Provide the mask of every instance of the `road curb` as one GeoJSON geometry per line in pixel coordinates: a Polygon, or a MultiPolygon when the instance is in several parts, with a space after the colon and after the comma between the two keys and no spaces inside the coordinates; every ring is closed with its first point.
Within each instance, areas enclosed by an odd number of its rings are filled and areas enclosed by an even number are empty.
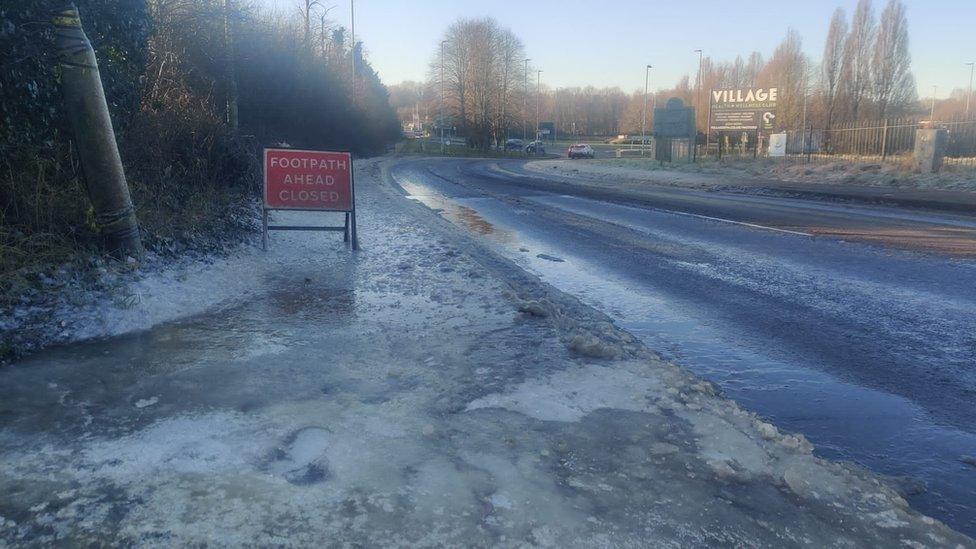
{"type": "Polygon", "coordinates": [[[881,205],[923,209],[976,215],[976,193],[971,197],[963,195],[957,198],[970,198],[971,202],[907,196],[901,196],[888,192],[881,194],[805,189],[789,187],[770,186],[754,188],[773,194],[789,197],[832,201],[853,202],[872,205],[881,205]]]}
{"type": "MultiPolygon", "coordinates": [[[[922,209],[976,216],[976,192],[952,190],[891,189],[866,186],[845,189],[824,185],[820,188],[791,182],[766,179],[758,182],[740,177],[732,177],[725,180],[724,184],[717,184],[715,188],[699,187],[661,183],[650,180],[622,176],[621,179],[636,183],[668,188],[695,190],[706,192],[714,190],[759,196],[772,195],[787,198],[853,203],[869,205],[922,209]]],[[[498,166],[495,170],[519,176],[546,179],[558,178],[568,182],[575,180],[585,183],[589,179],[585,174],[573,175],[541,173],[523,166],[521,173],[498,166]]]]}

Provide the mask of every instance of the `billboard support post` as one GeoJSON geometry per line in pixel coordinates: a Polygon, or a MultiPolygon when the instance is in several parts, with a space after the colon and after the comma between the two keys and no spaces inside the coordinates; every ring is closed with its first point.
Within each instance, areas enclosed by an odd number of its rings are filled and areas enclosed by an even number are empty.
{"type": "Polygon", "coordinates": [[[812,160],[812,126],[809,126],[807,131],[808,137],[806,147],[807,163],[810,163],[812,160]]]}
{"type": "Polygon", "coordinates": [[[709,102],[707,114],[707,121],[705,129],[705,133],[706,137],[705,142],[705,155],[707,158],[710,141],[711,128],[712,106],[713,89],[710,87],[709,94],[709,102]]]}

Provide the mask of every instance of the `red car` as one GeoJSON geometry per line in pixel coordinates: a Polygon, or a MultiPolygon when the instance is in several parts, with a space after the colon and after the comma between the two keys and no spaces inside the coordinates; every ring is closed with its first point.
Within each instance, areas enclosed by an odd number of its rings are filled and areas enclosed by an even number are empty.
{"type": "Polygon", "coordinates": [[[594,158],[595,152],[591,146],[587,144],[574,144],[567,149],[567,155],[570,159],[581,158],[594,158]]]}

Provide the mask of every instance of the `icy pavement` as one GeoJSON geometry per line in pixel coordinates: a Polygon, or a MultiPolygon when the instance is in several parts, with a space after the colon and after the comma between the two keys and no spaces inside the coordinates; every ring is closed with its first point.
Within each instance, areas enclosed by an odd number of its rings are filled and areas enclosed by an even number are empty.
{"type": "Polygon", "coordinates": [[[248,292],[197,315],[137,333],[49,350],[0,372],[0,545],[113,544],[153,546],[228,545],[701,546],[973,546],[973,541],[910,509],[902,499],[866,471],[817,459],[804,439],[786,435],[715,394],[712,386],[659,359],[596,312],[536,281],[512,264],[481,249],[447,223],[379,182],[381,162],[368,162],[359,178],[362,250],[353,255],[334,234],[274,233],[269,255],[254,252],[195,287],[200,301],[246,286],[248,292]]]}

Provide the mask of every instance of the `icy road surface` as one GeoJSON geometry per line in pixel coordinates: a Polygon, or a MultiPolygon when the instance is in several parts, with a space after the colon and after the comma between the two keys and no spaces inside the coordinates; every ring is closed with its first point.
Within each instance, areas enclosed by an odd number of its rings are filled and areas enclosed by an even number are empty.
{"type": "MultiPolygon", "coordinates": [[[[362,252],[353,255],[334,234],[274,233],[269,255],[254,251],[188,275],[200,307],[223,294],[248,280],[251,290],[193,316],[136,333],[52,349],[0,371],[0,545],[271,546],[497,546],[501,547],[794,546],[971,546],[973,541],[912,510],[902,498],[867,471],[817,459],[804,438],[788,435],[715,394],[712,386],[657,358],[601,315],[473,243],[465,234],[382,183],[375,168],[358,175],[362,252]]],[[[146,315],[158,299],[183,291],[176,285],[167,289],[147,285],[146,315]]],[[[291,213],[307,224],[323,216],[291,213]]]]}
{"type": "Polygon", "coordinates": [[[567,185],[565,180],[519,174],[518,165],[488,161],[436,160],[403,161],[392,172],[405,191],[549,283],[600,309],[665,357],[720,385],[726,395],[789,430],[805,434],[816,446],[818,455],[854,461],[890,477],[916,507],[970,534],[976,534],[976,433],[976,261],[898,249],[907,241],[924,248],[976,250],[976,219],[893,209],[672,189],[653,190],[632,196],[602,180],[592,185],[567,185]],[[832,234],[862,234],[888,248],[805,234],[816,231],[832,234]],[[940,235],[949,235],[953,246],[944,246],[940,235]]]}

